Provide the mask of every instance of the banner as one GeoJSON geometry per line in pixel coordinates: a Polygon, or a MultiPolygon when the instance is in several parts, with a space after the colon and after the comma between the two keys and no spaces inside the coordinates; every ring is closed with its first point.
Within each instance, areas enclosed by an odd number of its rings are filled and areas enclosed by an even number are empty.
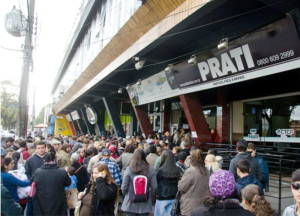
{"type": "Polygon", "coordinates": [[[142,81],[140,85],[134,84],[127,89],[133,105],[140,105],[180,95],[231,84],[278,73],[300,67],[300,45],[299,38],[292,16],[287,17],[230,42],[228,49],[220,51],[216,49],[210,50],[197,56],[197,64],[191,65],[186,61],[174,66],[172,72],[168,72],[162,71],[142,81]]]}
{"type": "Polygon", "coordinates": [[[55,126],[54,135],[69,136],[73,135],[72,131],[66,118],[64,115],[57,115],[55,121],[55,126]]]}

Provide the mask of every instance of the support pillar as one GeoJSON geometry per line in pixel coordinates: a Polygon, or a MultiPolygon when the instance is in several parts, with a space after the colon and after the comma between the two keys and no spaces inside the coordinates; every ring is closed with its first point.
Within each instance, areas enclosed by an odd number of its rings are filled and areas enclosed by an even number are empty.
{"type": "Polygon", "coordinates": [[[170,133],[170,127],[171,111],[171,105],[170,101],[164,100],[164,106],[163,121],[163,132],[169,131],[170,133]]]}
{"type": "Polygon", "coordinates": [[[118,109],[114,101],[110,98],[105,98],[104,96],[103,100],[105,107],[112,122],[112,125],[114,130],[117,134],[118,137],[123,137],[124,139],[125,135],[124,128],[123,128],[119,115],[118,109]]]}
{"type": "Polygon", "coordinates": [[[136,116],[139,122],[142,132],[143,133],[144,133],[146,137],[150,134],[153,134],[153,128],[148,117],[147,109],[145,105],[141,105],[143,106],[134,106],[133,108],[136,116]]]}
{"type": "Polygon", "coordinates": [[[198,94],[184,94],[186,95],[181,95],[179,96],[185,113],[191,132],[196,132],[198,138],[194,138],[195,140],[195,144],[198,145],[202,142],[211,142],[211,138],[209,129],[204,115],[203,112],[202,106],[197,95],[198,94]]]}
{"type": "Polygon", "coordinates": [[[217,126],[216,130],[219,137],[220,142],[230,142],[230,105],[228,101],[228,90],[226,86],[217,89],[217,126]]]}

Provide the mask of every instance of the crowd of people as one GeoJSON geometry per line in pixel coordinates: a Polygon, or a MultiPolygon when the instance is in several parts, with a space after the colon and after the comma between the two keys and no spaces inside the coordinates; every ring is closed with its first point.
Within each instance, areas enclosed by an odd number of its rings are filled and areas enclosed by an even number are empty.
{"type": "MultiPolygon", "coordinates": [[[[189,216],[204,215],[243,215],[272,216],[279,215],[271,208],[270,204],[264,197],[264,192],[269,183],[269,173],[268,166],[265,160],[257,155],[255,145],[242,139],[237,142],[237,153],[230,163],[229,170],[225,170],[223,166],[223,159],[215,149],[209,149],[207,153],[196,147],[190,133],[177,131],[172,136],[169,132],[150,135],[146,138],[142,136],[129,136],[125,138],[85,135],[57,137],[50,135],[46,138],[40,137],[16,140],[8,138],[1,150],[1,215],[39,215],[48,216],[73,215],[78,216],[115,215],[124,214],[128,216],[140,215],[145,216],[152,212],[156,216],[170,216],[177,198],[180,204],[180,211],[177,215],[189,216]],[[132,180],[141,176],[145,177],[147,189],[146,199],[132,198],[132,180]],[[73,188],[76,192],[77,206],[70,204],[65,194],[73,188]]],[[[300,168],[292,174],[292,182],[291,189],[296,200],[295,204],[285,209],[283,216],[291,216],[300,215],[300,168]]]]}

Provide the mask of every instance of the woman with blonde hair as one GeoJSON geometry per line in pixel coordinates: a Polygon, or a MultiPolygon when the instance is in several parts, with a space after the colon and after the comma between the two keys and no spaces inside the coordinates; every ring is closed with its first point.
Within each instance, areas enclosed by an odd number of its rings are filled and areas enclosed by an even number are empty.
{"type": "Polygon", "coordinates": [[[220,169],[220,168],[215,156],[211,154],[208,154],[205,158],[205,166],[207,169],[210,175],[214,172],[220,169]]]}
{"type": "Polygon", "coordinates": [[[246,208],[257,216],[274,216],[274,210],[271,208],[270,204],[264,197],[260,195],[260,191],[258,186],[254,184],[248,184],[242,191],[242,202],[243,204],[246,208]]]}
{"type": "Polygon", "coordinates": [[[115,202],[118,196],[118,188],[113,178],[110,173],[108,168],[106,164],[101,163],[96,165],[93,169],[91,178],[91,182],[87,186],[84,192],[79,193],[78,198],[82,200],[82,205],[80,211],[80,216],[84,216],[89,215],[93,216],[97,215],[101,216],[108,215],[114,215],[114,208],[115,202]]]}

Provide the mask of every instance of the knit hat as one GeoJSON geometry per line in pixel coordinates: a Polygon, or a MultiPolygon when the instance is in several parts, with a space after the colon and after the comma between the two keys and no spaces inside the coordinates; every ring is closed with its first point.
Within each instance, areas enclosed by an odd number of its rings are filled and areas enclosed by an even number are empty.
{"type": "Polygon", "coordinates": [[[235,190],[236,184],[234,176],[230,171],[220,169],[212,173],[209,179],[209,187],[211,194],[213,197],[224,198],[230,197],[234,192],[235,190]]]}

